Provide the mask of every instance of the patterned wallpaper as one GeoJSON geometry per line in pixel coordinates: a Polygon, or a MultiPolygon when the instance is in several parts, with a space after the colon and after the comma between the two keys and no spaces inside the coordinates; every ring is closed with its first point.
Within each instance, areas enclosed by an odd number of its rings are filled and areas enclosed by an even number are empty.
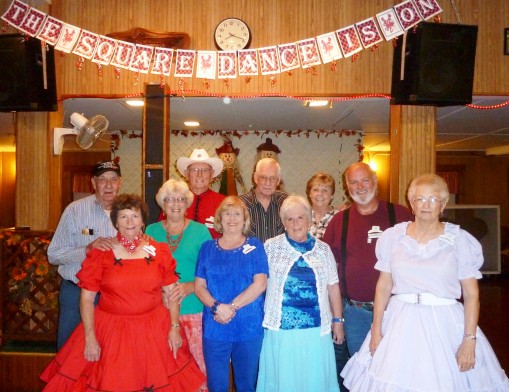
{"type": "MultiPolygon", "coordinates": [[[[266,135],[256,135],[252,133],[239,137],[231,136],[234,147],[240,149],[238,161],[243,181],[248,189],[252,186],[251,179],[257,152],[256,148],[270,137],[272,141],[281,151],[278,157],[280,162],[285,189],[289,193],[305,195],[306,182],[313,174],[319,171],[328,172],[336,179],[336,194],[334,200],[336,206],[343,204],[346,199],[343,192],[340,174],[352,163],[358,160],[360,154],[358,146],[362,143],[362,133],[358,132],[348,135],[341,135],[337,132],[312,131],[308,134],[292,135],[270,133],[266,135]]],[[[141,165],[142,139],[124,136],[120,139],[120,144],[116,154],[120,159],[123,175],[123,184],[120,192],[136,193],[141,194],[142,174],[141,165]]],[[[216,156],[215,149],[221,146],[224,142],[220,134],[191,136],[185,136],[183,131],[176,135],[170,135],[170,177],[181,178],[176,168],[175,163],[180,156],[189,156],[194,148],[204,148],[212,156],[216,156]]],[[[213,186],[216,191],[220,185],[217,181],[213,186]]],[[[237,184],[239,194],[243,193],[239,184],[237,184]]]]}

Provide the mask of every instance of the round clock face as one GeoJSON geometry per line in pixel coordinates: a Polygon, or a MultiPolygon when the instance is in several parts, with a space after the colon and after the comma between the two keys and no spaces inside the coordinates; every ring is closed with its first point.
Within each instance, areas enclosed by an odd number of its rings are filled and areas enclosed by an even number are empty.
{"type": "Polygon", "coordinates": [[[251,39],[251,33],[246,23],[239,19],[235,18],[229,18],[220,22],[216,28],[214,36],[216,46],[222,50],[239,50],[247,48],[249,46],[251,39]]]}

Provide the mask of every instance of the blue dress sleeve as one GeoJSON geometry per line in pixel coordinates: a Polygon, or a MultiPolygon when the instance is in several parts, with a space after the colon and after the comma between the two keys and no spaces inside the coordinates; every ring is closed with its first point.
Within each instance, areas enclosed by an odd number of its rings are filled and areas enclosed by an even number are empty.
{"type": "Polygon", "coordinates": [[[248,243],[255,247],[254,252],[254,256],[253,275],[260,274],[269,274],[268,267],[268,261],[264,246],[262,242],[256,238],[252,237],[248,239],[248,243]]]}
{"type": "Polygon", "coordinates": [[[215,240],[209,240],[204,242],[201,247],[198,255],[195,273],[195,277],[205,279],[207,278],[206,273],[206,266],[208,263],[208,261],[211,245],[213,248],[215,240]]]}

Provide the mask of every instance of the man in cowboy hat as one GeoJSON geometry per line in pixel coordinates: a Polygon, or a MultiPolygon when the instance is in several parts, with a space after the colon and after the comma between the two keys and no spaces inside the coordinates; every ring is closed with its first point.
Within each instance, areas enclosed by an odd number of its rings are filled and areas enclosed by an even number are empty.
{"type": "Polygon", "coordinates": [[[209,188],[212,179],[220,175],[224,165],[222,160],[216,157],[209,157],[208,153],[203,149],[194,149],[189,158],[185,157],[178,158],[176,163],[178,171],[186,178],[190,189],[195,196],[193,202],[186,211],[186,217],[190,219],[206,225],[214,239],[221,235],[215,231],[213,227],[215,211],[225,196],[214,191],[209,188]]]}

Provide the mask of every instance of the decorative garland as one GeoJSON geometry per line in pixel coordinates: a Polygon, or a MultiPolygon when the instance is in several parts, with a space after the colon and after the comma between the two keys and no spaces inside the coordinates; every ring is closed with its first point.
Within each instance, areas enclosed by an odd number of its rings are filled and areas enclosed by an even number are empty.
{"type": "MultiPolygon", "coordinates": [[[[173,57],[175,53],[175,65],[174,76],[180,78],[182,87],[184,83],[182,78],[196,77],[206,79],[224,79],[226,83],[238,76],[245,76],[248,84],[252,76],[265,75],[272,75],[284,72],[291,74],[292,70],[298,68],[306,69],[311,68],[316,75],[316,65],[331,63],[331,70],[336,70],[336,60],[350,57],[354,60],[362,49],[376,49],[378,44],[384,40],[389,41],[401,35],[421,22],[442,13],[442,9],[436,0],[406,0],[372,17],[335,31],[291,43],[287,43],[261,48],[236,51],[212,51],[178,50],[134,44],[94,33],[66,23],[48,15],[18,0],[13,1],[1,19],[29,36],[35,37],[61,51],[79,56],[75,66],[81,71],[85,59],[97,63],[99,75],[102,75],[102,66],[113,65],[116,79],[120,77],[120,70],[124,69],[138,73],[160,75],[161,80],[170,75],[173,57]]],[[[276,84],[275,76],[270,76],[271,86],[276,84]]]]}

